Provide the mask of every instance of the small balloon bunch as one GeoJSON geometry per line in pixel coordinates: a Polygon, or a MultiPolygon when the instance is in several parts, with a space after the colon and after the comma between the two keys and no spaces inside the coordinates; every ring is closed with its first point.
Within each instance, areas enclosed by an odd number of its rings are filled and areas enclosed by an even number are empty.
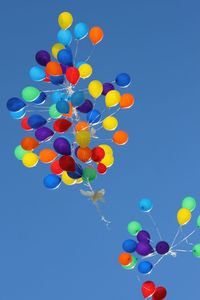
{"type": "Polygon", "coordinates": [[[39,84],[51,84],[57,87],[47,90],[40,89],[33,86],[27,86],[22,89],[20,97],[14,97],[8,100],[7,107],[13,119],[21,120],[21,126],[26,132],[30,132],[29,136],[23,137],[20,143],[15,149],[15,155],[17,159],[22,161],[23,165],[28,168],[34,168],[39,162],[50,165],[50,172],[43,180],[45,187],[52,189],[58,188],[61,183],[69,185],[84,183],[92,190],[91,182],[96,178],[97,174],[105,174],[108,168],[114,164],[114,156],[112,146],[99,141],[109,141],[117,145],[125,145],[128,140],[128,133],[118,128],[118,120],[115,115],[120,111],[130,108],[134,103],[134,96],[129,93],[120,93],[117,88],[126,88],[130,85],[131,79],[127,73],[119,73],[113,82],[102,82],[94,78],[88,83],[86,88],[82,88],[79,84],[81,80],[87,80],[93,73],[93,67],[88,62],[97,44],[102,41],[104,34],[103,29],[96,25],[90,29],[83,21],[78,23],[73,27],[73,32],[69,29],[73,22],[73,16],[68,12],[62,12],[58,18],[59,29],[56,42],[51,49],[52,57],[47,50],[39,50],[34,57],[38,65],[31,67],[29,74],[31,79],[39,84]],[[80,41],[88,36],[92,46],[91,54],[84,60],[76,61],[80,41]],[[112,133],[111,139],[100,135],[102,129],[112,133]],[[104,104],[104,110],[97,108],[98,103],[102,105],[102,100],[104,104]],[[72,45],[74,41],[74,50],[72,45]]]}
{"type": "Polygon", "coordinates": [[[165,287],[161,286],[156,287],[155,283],[152,281],[147,281],[143,283],[141,288],[142,294],[145,299],[152,297],[152,300],[163,300],[165,299],[167,295],[167,291],[165,287]]]}

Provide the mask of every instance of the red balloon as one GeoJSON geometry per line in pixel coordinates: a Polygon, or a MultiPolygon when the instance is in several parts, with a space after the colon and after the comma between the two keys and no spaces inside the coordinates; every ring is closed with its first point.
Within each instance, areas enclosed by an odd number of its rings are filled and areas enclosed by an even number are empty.
{"type": "Polygon", "coordinates": [[[77,68],[73,67],[69,67],[66,72],[66,77],[69,82],[74,85],[76,85],[76,84],[78,81],[80,77],[80,74],[77,68]]]}
{"type": "Polygon", "coordinates": [[[97,171],[101,174],[105,174],[107,170],[107,168],[103,163],[99,163],[97,167],[97,171]]]}
{"type": "Polygon", "coordinates": [[[24,130],[29,131],[33,129],[28,125],[28,116],[24,117],[21,121],[21,125],[24,130]]]}
{"type": "Polygon", "coordinates": [[[56,132],[61,133],[65,132],[70,128],[72,124],[69,120],[65,119],[58,119],[54,122],[53,127],[56,132]]]}
{"type": "Polygon", "coordinates": [[[63,171],[60,166],[59,162],[59,158],[58,160],[53,161],[50,167],[52,173],[58,175],[62,174],[63,172],[63,171]]]}
{"type": "Polygon", "coordinates": [[[62,156],[59,160],[59,164],[61,169],[65,171],[67,171],[74,172],[76,168],[74,159],[71,156],[66,155],[62,156]]]}
{"type": "Polygon", "coordinates": [[[162,300],[166,297],[167,293],[167,290],[163,287],[157,287],[154,294],[153,295],[152,300],[162,300]]]}
{"type": "Polygon", "coordinates": [[[92,153],[91,157],[93,161],[98,162],[99,162],[104,158],[105,154],[104,148],[103,150],[101,147],[96,147],[92,149],[92,153]]]}
{"type": "Polygon", "coordinates": [[[152,296],[154,293],[156,289],[156,287],[154,283],[155,282],[149,281],[147,281],[143,283],[142,286],[142,293],[144,298],[148,298],[152,296]]]}

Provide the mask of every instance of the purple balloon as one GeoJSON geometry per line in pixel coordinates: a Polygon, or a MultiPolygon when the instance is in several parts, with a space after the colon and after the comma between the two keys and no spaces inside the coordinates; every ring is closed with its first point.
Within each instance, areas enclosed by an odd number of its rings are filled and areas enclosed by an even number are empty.
{"type": "Polygon", "coordinates": [[[137,235],[137,240],[140,242],[144,242],[149,243],[150,241],[150,235],[147,231],[143,230],[141,230],[137,235]]]}
{"type": "Polygon", "coordinates": [[[53,145],[56,152],[63,155],[71,155],[71,146],[68,140],[64,138],[61,137],[56,139],[55,140],[53,145]]]}
{"type": "Polygon", "coordinates": [[[40,141],[46,141],[51,139],[54,134],[54,133],[50,128],[46,127],[42,127],[38,128],[35,132],[35,137],[40,141]]]}
{"type": "Polygon", "coordinates": [[[104,95],[105,96],[108,92],[115,89],[113,84],[109,83],[105,83],[103,84],[103,88],[102,95],[104,95]]]}
{"type": "Polygon", "coordinates": [[[164,241],[161,241],[157,243],[156,248],[157,253],[163,255],[167,253],[168,253],[168,252],[170,248],[168,243],[164,241]]]}
{"type": "Polygon", "coordinates": [[[148,243],[143,242],[139,242],[136,248],[136,252],[142,256],[144,256],[149,255],[149,254],[154,252],[154,251],[150,244],[148,243]]]}
{"type": "Polygon", "coordinates": [[[66,65],[60,64],[60,65],[62,69],[63,74],[65,74],[67,70],[69,67],[70,66],[66,65]]]}
{"type": "Polygon", "coordinates": [[[41,66],[46,66],[47,64],[51,59],[50,55],[47,51],[43,50],[41,50],[37,52],[35,58],[38,64],[43,65],[41,66]]]}
{"type": "Polygon", "coordinates": [[[93,108],[93,104],[90,100],[86,99],[88,100],[84,100],[86,101],[81,105],[77,107],[77,110],[83,113],[87,113],[91,111],[93,108]]]}

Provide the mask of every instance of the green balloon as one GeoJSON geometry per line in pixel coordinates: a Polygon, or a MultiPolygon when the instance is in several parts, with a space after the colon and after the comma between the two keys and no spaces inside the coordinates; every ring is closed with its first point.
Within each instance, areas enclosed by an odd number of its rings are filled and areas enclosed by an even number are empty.
{"type": "Polygon", "coordinates": [[[95,169],[91,167],[87,167],[83,170],[83,174],[82,177],[84,181],[89,181],[87,180],[92,181],[93,181],[96,177],[97,174],[96,169],[95,169]]]}
{"type": "Polygon", "coordinates": [[[184,198],[182,202],[182,208],[186,208],[190,210],[192,212],[196,207],[196,201],[193,197],[189,196],[188,196],[184,198]]]}
{"type": "Polygon", "coordinates": [[[138,232],[142,230],[142,227],[140,223],[136,221],[133,221],[129,223],[128,226],[128,231],[130,235],[135,236],[139,233],[138,232]]]}
{"type": "Polygon", "coordinates": [[[193,248],[192,251],[194,255],[194,256],[199,257],[200,257],[200,244],[196,244],[193,248]]]}
{"type": "Polygon", "coordinates": [[[197,227],[200,228],[200,214],[197,218],[197,227]]]}
{"type": "Polygon", "coordinates": [[[50,106],[49,110],[49,114],[51,118],[56,119],[60,118],[61,116],[61,114],[57,111],[56,106],[56,104],[54,104],[50,106]]]}
{"type": "Polygon", "coordinates": [[[41,93],[38,89],[34,87],[28,86],[29,87],[25,87],[22,91],[22,97],[25,101],[30,102],[34,101],[40,94],[41,93]]]}
{"type": "Polygon", "coordinates": [[[25,150],[20,146],[22,145],[18,145],[15,149],[14,152],[15,156],[18,160],[22,160],[25,154],[31,152],[26,150],[25,150]]]}
{"type": "Polygon", "coordinates": [[[122,265],[123,268],[127,270],[131,270],[132,269],[136,266],[138,259],[134,256],[132,256],[132,261],[129,265],[125,266],[122,265]]]}

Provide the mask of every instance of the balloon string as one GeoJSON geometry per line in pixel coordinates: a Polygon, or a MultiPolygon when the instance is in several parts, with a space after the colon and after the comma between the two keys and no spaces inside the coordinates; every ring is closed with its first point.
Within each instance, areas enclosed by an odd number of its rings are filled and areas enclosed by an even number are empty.
{"type": "Polygon", "coordinates": [[[171,249],[175,248],[177,246],[186,240],[196,232],[196,227],[193,231],[180,241],[174,245],[170,247],[172,248],[171,249]]]}
{"type": "Polygon", "coordinates": [[[154,267],[160,263],[167,254],[165,254],[161,256],[158,260],[153,266],[154,267]]]}
{"type": "Polygon", "coordinates": [[[76,59],[78,51],[79,44],[79,40],[76,40],[76,44],[74,58],[74,64],[76,64],[76,59]]]}
{"type": "Polygon", "coordinates": [[[85,60],[85,62],[88,62],[90,60],[94,53],[95,47],[95,45],[93,45],[92,49],[89,55],[85,60]]]}
{"type": "Polygon", "coordinates": [[[187,252],[185,253],[189,252],[192,252],[192,250],[180,249],[174,249],[174,252],[187,252]]]}
{"type": "Polygon", "coordinates": [[[42,92],[46,93],[50,92],[48,93],[52,92],[52,93],[56,91],[61,91],[66,90],[66,86],[65,88],[57,89],[45,90],[42,92]]]}
{"type": "Polygon", "coordinates": [[[179,226],[177,231],[172,242],[170,249],[172,249],[174,246],[174,244],[180,232],[180,230],[181,226],[179,226]]]}
{"type": "Polygon", "coordinates": [[[162,240],[162,236],[159,229],[155,220],[151,214],[152,213],[148,212],[148,215],[156,230],[157,234],[160,239],[161,240],[162,240]]]}

